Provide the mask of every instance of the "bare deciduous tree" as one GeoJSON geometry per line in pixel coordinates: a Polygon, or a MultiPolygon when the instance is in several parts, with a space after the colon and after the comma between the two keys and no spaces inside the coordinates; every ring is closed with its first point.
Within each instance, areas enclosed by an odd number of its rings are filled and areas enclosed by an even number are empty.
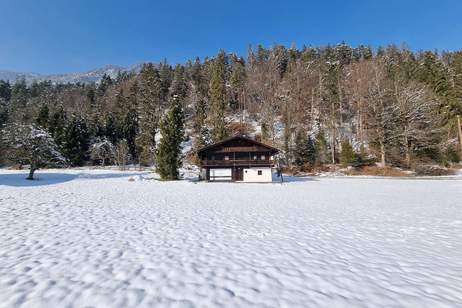
{"type": "Polygon", "coordinates": [[[115,161],[118,166],[119,166],[120,170],[126,170],[127,162],[129,158],[129,149],[127,141],[123,138],[122,140],[118,142],[115,148],[115,161]]]}

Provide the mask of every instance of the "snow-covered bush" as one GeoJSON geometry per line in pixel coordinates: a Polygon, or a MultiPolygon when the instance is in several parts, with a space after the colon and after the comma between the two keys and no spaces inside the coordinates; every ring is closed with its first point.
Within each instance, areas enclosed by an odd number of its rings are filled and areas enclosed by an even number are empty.
{"type": "Polygon", "coordinates": [[[7,157],[9,161],[22,165],[29,165],[30,171],[27,179],[32,180],[35,171],[40,168],[45,167],[62,167],[67,165],[67,161],[60,152],[54,140],[49,133],[44,130],[33,125],[15,124],[9,124],[3,131],[3,141],[6,146],[7,157]]]}
{"type": "Polygon", "coordinates": [[[105,163],[109,160],[114,158],[115,148],[113,144],[106,138],[105,137],[103,138],[97,138],[90,148],[90,155],[93,160],[100,160],[103,167],[104,165],[105,167],[105,163]]]}

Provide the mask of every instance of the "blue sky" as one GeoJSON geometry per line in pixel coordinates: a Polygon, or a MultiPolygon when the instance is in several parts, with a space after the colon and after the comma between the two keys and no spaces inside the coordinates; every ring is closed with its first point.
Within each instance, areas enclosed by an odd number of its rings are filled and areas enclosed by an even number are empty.
{"type": "Polygon", "coordinates": [[[200,56],[213,56],[221,47],[227,51],[245,55],[248,46],[260,43],[267,46],[277,43],[291,46],[334,44],[343,41],[353,45],[366,44],[374,46],[392,43],[400,44],[405,43],[414,50],[424,49],[453,50],[462,48],[462,1],[393,0],[309,1],[237,0],[217,1],[185,0],[171,1],[63,0],[0,0],[0,69],[45,73],[59,73],[89,70],[107,64],[129,65],[147,61],[158,61],[164,58],[173,63],[180,62],[200,56]]]}

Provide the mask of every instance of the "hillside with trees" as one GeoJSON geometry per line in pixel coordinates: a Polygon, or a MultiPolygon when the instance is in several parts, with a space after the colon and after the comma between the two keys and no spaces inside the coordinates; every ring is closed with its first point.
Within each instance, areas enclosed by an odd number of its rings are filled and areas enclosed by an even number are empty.
{"type": "MultiPolygon", "coordinates": [[[[282,149],[281,163],[289,169],[308,170],[334,164],[357,166],[375,164],[412,169],[425,164],[451,165],[460,161],[462,153],[462,133],[457,119],[462,113],[462,52],[412,51],[404,47],[390,46],[375,49],[365,46],[352,47],[344,43],[333,46],[293,48],[276,45],[270,48],[259,46],[249,49],[245,58],[221,50],[215,57],[191,60],[184,64],[172,65],[166,62],[144,64],[139,73],[120,72],[115,79],[105,75],[98,83],[56,84],[49,81],[34,82],[30,85],[23,80],[12,83],[0,80],[0,126],[5,136],[18,125],[31,125],[46,133],[70,166],[115,164],[121,162],[151,166],[160,161],[167,178],[177,178],[177,174],[166,167],[166,162],[184,159],[194,162],[196,149],[234,134],[245,134],[282,149]],[[181,157],[181,142],[193,145],[185,157],[181,157]],[[170,145],[162,145],[161,131],[171,139],[170,145]],[[168,119],[178,122],[174,128],[168,119]]],[[[12,146],[7,138],[1,138],[0,164],[12,163],[8,154],[12,146]]]]}

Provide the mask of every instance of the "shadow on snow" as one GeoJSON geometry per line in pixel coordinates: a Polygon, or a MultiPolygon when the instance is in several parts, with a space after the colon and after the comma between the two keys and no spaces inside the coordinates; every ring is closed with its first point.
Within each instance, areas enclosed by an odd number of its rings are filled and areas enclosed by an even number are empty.
{"type": "MultiPolygon", "coordinates": [[[[294,176],[284,175],[283,178],[283,183],[298,182],[316,181],[317,180],[313,177],[305,176],[294,176]]],[[[276,182],[281,182],[281,177],[273,176],[273,182],[278,183],[276,182]]]]}
{"type": "Polygon", "coordinates": [[[42,173],[38,171],[34,176],[34,180],[28,180],[26,179],[28,172],[0,174],[0,186],[2,185],[18,187],[29,187],[51,185],[62,183],[74,180],[79,178],[92,179],[102,179],[119,178],[140,175],[145,173],[109,173],[95,174],[83,173],[56,173],[46,172],[42,173]]]}
{"type": "MultiPolygon", "coordinates": [[[[146,174],[146,172],[135,172],[91,173],[79,172],[81,173],[69,173],[47,172],[42,172],[38,171],[34,176],[35,180],[25,180],[29,172],[14,173],[0,173],[0,186],[5,185],[5,186],[22,187],[29,187],[51,185],[68,182],[77,179],[86,179],[93,180],[104,179],[119,178],[142,175],[146,174]]],[[[283,183],[315,181],[317,180],[313,177],[299,176],[292,176],[284,175],[283,179],[283,183]]],[[[273,175],[273,183],[281,183],[281,178],[273,175]]],[[[187,178],[186,181],[196,183],[200,182],[195,178],[187,178]]]]}

